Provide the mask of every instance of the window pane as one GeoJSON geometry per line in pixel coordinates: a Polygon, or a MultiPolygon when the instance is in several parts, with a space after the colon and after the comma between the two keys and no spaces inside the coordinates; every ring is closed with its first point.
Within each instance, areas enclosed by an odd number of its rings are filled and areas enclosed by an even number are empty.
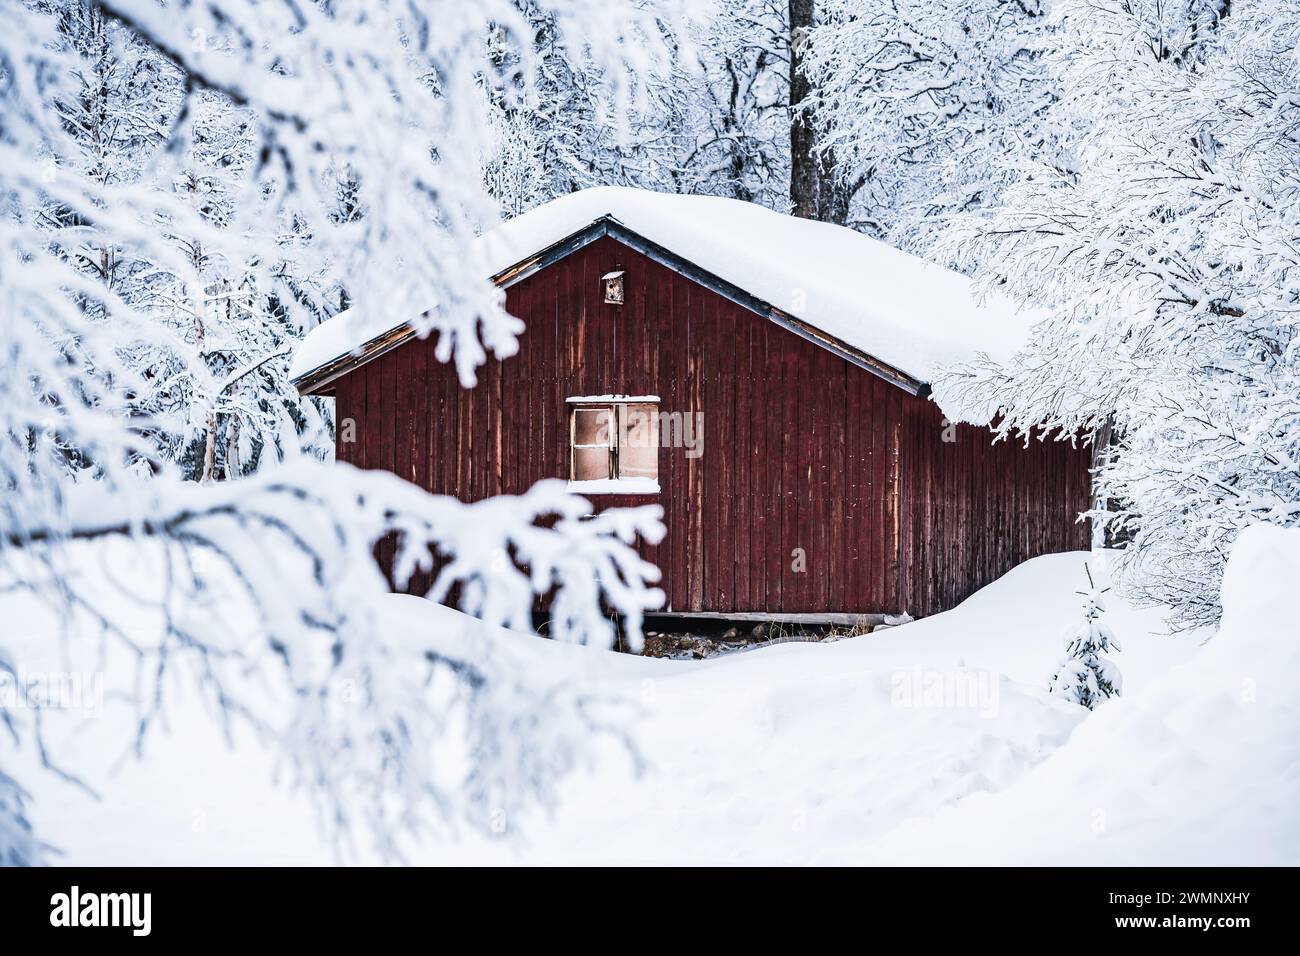
{"type": "Polygon", "coordinates": [[[611,411],[610,407],[599,407],[597,408],[578,408],[574,410],[574,418],[573,439],[575,446],[603,446],[608,447],[612,444],[610,440],[612,430],[611,411]]]}
{"type": "Polygon", "coordinates": [[[619,455],[620,477],[657,478],[658,446],[658,424],[657,407],[653,405],[626,405],[624,409],[619,455]]]}
{"type": "Polygon", "coordinates": [[[611,456],[610,451],[605,448],[581,448],[575,447],[573,451],[573,480],[589,480],[606,479],[612,477],[610,472],[611,456]]]}

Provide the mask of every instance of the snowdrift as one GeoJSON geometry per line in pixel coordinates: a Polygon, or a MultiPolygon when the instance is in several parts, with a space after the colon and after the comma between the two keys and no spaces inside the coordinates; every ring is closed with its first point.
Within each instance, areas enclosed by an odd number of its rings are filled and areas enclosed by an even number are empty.
{"type": "Polygon", "coordinates": [[[879,862],[946,863],[964,859],[991,864],[1229,864],[1296,865],[1300,860],[1300,629],[1293,605],[1296,582],[1300,581],[1300,530],[1260,525],[1241,533],[1227,567],[1222,592],[1224,614],[1220,632],[1190,659],[1140,691],[1104,705],[1078,727],[1065,746],[1019,783],[994,797],[977,797],[931,819],[901,826],[876,845],[868,859],[879,862]]]}
{"type": "MultiPolygon", "coordinates": [[[[499,632],[422,600],[394,595],[384,606],[382,625],[458,644],[479,641],[530,682],[571,681],[628,702],[640,765],[616,742],[601,743],[595,765],[566,779],[556,814],[512,821],[501,837],[411,843],[412,863],[1300,863],[1298,731],[1300,724],[1300,636],[1286,603],[1300,572],[1300,532],[1261,528],[1243,534],[1228,568],[1223,629],[1216,637],[1165,634],[1158,609],[1136,610],[1115,599],[1107,618],[1126,648],[1114,658],[1125,674],[1125,696],[1089,713],[1045,692],[1066,629],[1077,622],[1085,559],[1098,572],[1105,555],[1063,554],[1031,560],[946,614],[869,636],[827,644],[784,644],[699,662],[641,659],[499,632]]],[[[333,863],[341,858],[322,841],[306,804],[273,781],[273,761],[253,741],[237,735],[231,747],[197,702],[175,707],[168,732],[152,738],[143,761],[118,761],[121,730],[108,715],[64,741],[63,753],[112,754],[90,762],[102,801],[47,776],[22,775],[36,797],[36,823],[70,863],[333,863]]],[[[373,862],[362,833],[344,860],[373,862]]]]}

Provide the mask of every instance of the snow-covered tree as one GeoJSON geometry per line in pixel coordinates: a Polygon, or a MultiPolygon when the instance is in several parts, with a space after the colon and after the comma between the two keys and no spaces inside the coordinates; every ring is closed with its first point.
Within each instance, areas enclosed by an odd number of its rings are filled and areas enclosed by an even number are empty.
{"type": "MultiPolygon", "coordinates": [[[[145,182],[143,158],[155,154],[164,143],[180,101],[180,74],[161,56],[105,16],[90,0],[45,0],[36,7],[54,22],[54,43],[75,63],[64,87],[49,100],[64,135],[61,151],[43,151],[44,175],[51,183],[61,175],[81,176],[103,188],[145,182]]],[[[96,218],[61,200],[52,190],[40,207],[40,222],[56,254],[86,278],[94,279],[119,296],[133,301],[150,282],[151,270],[130,248],[113,244],[113,236],[102,228],[96,218]]],[[[81,304],[90,311],[100,306],[89,298],[81,304]]]]}
{"type": "Polygon", "coordinates": [[[698,69],[680,78],[691,117],[691,134],[674,180],[677,192],[723,196],[753,202],[781,211],[789,209],[790,147],[788,4],[782,0],[715,0],[692,22],[691,45],[698,69]]]}
{"type": "Polygon", "coordinates": [[[1106,609],[1103,596],[1110,588],[1097,588],[1090,569],[1085,565],[1089,586],[1089,590],[1077,592],[1083,596],[1083,620],[1068,638],[1064,656],[1049,684],[1049,691],[1092,710],[1102,701],[1120,695],[1122,691],[1122,675],[1114,663],[1101,655],[1109,651],[1123,651],[1104,619],[1106,609]]]}
{"type": "Polygon", "coordinates": [[[482,158],[483,176],[486,188],[500,206],[502,217],[511,218],[554,197],[548,194],[541,133],[529,112],[516,106],[484,101],[485,124],[492,133],[487,152],[482,158]]]}
{"type": "MultiPolygon", "coordinates": [[[[683,126],[681,117],[672,115],[678,102],[669,66],[660,74],[637,76],[623,63],[613,63],[618,75],[608,74],[610,63],[593,57],[585,32],[572,34],[564,28],[555,5],[535,0],[514,0],[529,42],[520,44],[519,36],[499,28],[491,36],[490,64],[479,79],[489,108],[485,129],[492,131],[482,163],[490,188],[500,193],[518,192],[519,198],[506,197],[509,214],[590,185],[632,185],[663,189],[671,177],[677,138],[683,126]],[[522,177],[531,173],[537,178],[531,189],[519,191],[522,177]]],[[[645,4],[647,26],[670,58],[675,56],[674,25],[654,15],[674,5],[666,2],[653,7],[645,4]]]]}
{"type": "MultiPolygon", "coordinates": [[[[287,380],[287,352],[298,331],[287,319],[275,293],[291,283],[299,293],[324,273],[321,263],[309,263],[306,244],[299,242],[291,257],[231,263],[184,234],[171,237],[181,260],[167,267],[143,258],[139,249],[117,243],[102,223],[53,198],[44,203],[40,224],[49,237],[51,253],[159,323],[172,335],[166,348],[159,339],[121,356],[146,386],[132,397],[132,413],[152,445],[147,461],[177,461],[187,477],[208,479],[239,474],[258,465],[268,447],[277,459],[286,443],[296,445],[299,428],[316,437],[323,433],[314,405],[300,402],[287,380]]],[[[171,62],[88,0],[45,0],[40,7],[56,19],[58,43],[79,60],[69,92],[53,99],[65,133],[65,150],[47,157],[49,176],[79,174],[105,187],[122,185],[173,190],[205,221],[223,229],[234,219],[236,202],[259,202],[258,193],[244,194],[241,184],[252,162],[252,115],[235,107],[224,94],[202,89],[184,102],[182,74],[171,62]],[[172,164],[159,161],[172,124],[186,124],[183,152],[172,164]]],[[[88,297],[83,303],[89,314],[102,316],[104,305],[88,297]]],[[[292,228],[280,231],[282,245],[296,242],[292,228]]],[[[143,228],[167,228],[155,217],[139,224],[143,228]]]]}
{"type": "Polygon", "coordinates": [[[837,176],[855,196],[847,220],[853,227],[925,256],[955,214],[996,205],[1004,188],[1016,179],[1026,157],[1056,162],[1056,131],[1042,121],[1054,91],[1041,72],[1041,53],[1050,36],[1044,0],[890,0],[884,4],[859,0],[822,0],[820,21],[811,33],[804,64],[811,77],[820,150],[834,155],[837,176]]]}
{"type": "MultiPolygon", "coordinates": [[[[560,639],[609,643],[614,629],[605,608],[623,615],[636,644],[641,612],[662,599],[632,541],[663,533],[656,508],[609,511],[585,521],[588,506],[556,484],[472,505],[425,494],[391,475],[320,465],[284,445],[285,462],[240,481],[199,486],[157,449],[181,410],[205,437],[202,475],[249,453],[219,423],[252,420],[239,392],[267,356],[267,327],[306,328],[333,304],[300,280],[328,262],[330,299],[345,288],[358,314],[413,315],[468,387],[488,353],[508,359],[520,331],[469,240],[497,214],[478,164],[488,147],[477,96],[492,36],[531,50],[532,30],[508,0],[333,0],[329,4],[242,0],[164,5],[153,0],[96,0],[86,8],[109,38],[105,47],[127,72],[148,66],[175,104],[157,116],[147,83],[119,84],[104,110],[127,125],[140,119],[118,178],[90,163],[71,105],[101,93],[94,51],[59,26],[64,4],[24,0],[0,7],[0,496],[0,585],[52,601],[71,624],[68,653],[125,654],[132,672],[120,704],[132,708],[140,750],[183,675],[224,720],[245,722],[282,752],[335,831],[366,823],[384,851],[400,853],[398,836],[441,822],[486,826],[490,800],[542,800],[597,726],[580,699],[530,690],[500,661],[467,660],[426,634],[390,633],[375,627],[377,601],[388,589],[373,560],[373,542],[394,535],[399,581],[443,558],[431,595],[438,600],[457,588],[464,609],[488,621],[526,629],[535,595],[551,594],[560,639]],[[147,594],[126,588],[109,600],[77,576],[87,550],[126,539],[134,562],[154,568],[147,594]],[[438,739],[454,726],[467,727],[469,774],[443,780],[432,756],[438,739]],[[367,692],[339,707],[334,691],[340,680],[355,680],[367,692]],[[148,611],[150,627],[124,619],[123,603],[148,611]],[[450,700],[465,708],[467,723],[443,720],[450,700]],[[173,409],[153,400],[175,386],[183,397],[173,409]],[[207,457],[208,436],[227,450],[207,457]],[[136,286],[105,280],[127,273],[136,286]]],[[[612,100],[657,69],[663,31],[640,7],[610,0],[549,0],[540,4],[559,30],[581,36],[612,100]]],[[[39,710],[5,714],[12,740],[43,755],[39,710]]],[[[24,803],[10,787],[0,801],[0,835],[25,831],[24,803]]],[[[521,58],[526,84],[536,80],[533,58],[521,58]]],[[[290,397],[270,386],[257,390],[282,404],[290,397]]]]}
{"type": "Polygon", "coordinates": [[[557,27],[553,11],[530,0],[518,0],[533,36],[532,50],[520,50],[503,41],[494,45],[492,68],[483,75],[493,147],[483,158],[484,176],[510,215],[574,190],[600,185],[626,185],[666,192],[728,196],[783,209],[788,207],[789,156],[788,55],[785,3],[774,0],[710,0],[692,6],[690,18],[676,15],[674,1],[648,4],[666,51],[664,70],[629,78],[627,96],[612,100],[607,94],[609,80],[580,43],[574,43],[557,27]],[[530,56],[538,63],[536,83],[526,84],[520,72],[530,56]]]}
{"type": "MultiPolygon", "coordinates": [[[[147,350],[139,358],[148,389],[136,397],[136,410],[156,421],[168,420],[171,428],[157,433],[163,457],[181,464],[185,476],[207,481],[244,474],[269,461],[278,461],[299,444],[299,431],[322,436],[317,406],[300,400],[288,377],[289,356],[299,331],[283,301],[290,296],[307,314],[321,314],[327,306],[330,271],[291,217],[267,208],[254,244],[258,254],[237,259],[181,231],[169,235],[185,266],[180,273],[157,268],[144,307],[189,350],[188,355],[147,350]]],[[[223,231],[242,218],[245,240],[253,239],[250,211],[266,205],[266,194],[243,186],[255,161],[254,118],[249,110],[236,108],[225,94],[201,90],[190,99],[186,148],[163,185],[203,223],[223,231]]]]}
{"type": "Polygon", "coordinates": [[[1101,457],[1094,522],[1132,535],[1117,568],[1120,582],[1141,599],[1172,605],[1180,625],[1217,622],[1219,579],[1237,531],[1253,522],[1300,524],[1300,254],[1295,243],[1300,216],[1300,4],[1295,0],[1062,2],[1058,6],[1060,47],[1049,59],[1060,101],[1051,110],[1057,127],[1076,131],[1070,167],[1035,164],[1005,194],[1001,208],[966,218],[947,249],[982,269],[987,282],[1046,310],[1026,350],[1004,368],[983,361],[948,370],[935,382],[935,396],[950,418],[993,423],[1000,436],[1028,435],[1042,423],[1067,435],[1113,426],[1115,438],[1101,457]]]}

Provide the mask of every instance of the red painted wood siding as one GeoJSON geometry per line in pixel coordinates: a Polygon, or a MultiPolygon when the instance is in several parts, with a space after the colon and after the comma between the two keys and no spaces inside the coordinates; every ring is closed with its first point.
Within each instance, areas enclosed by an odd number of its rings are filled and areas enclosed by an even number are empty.
{"type": "Polygon", "coordinates": [[[507,308],[527,323],[516,357],[481,368],[477,387],[462,390],[452,369],[434,359],[432,340],[407,343],[335,382],[336,418],[355,420],[357,442],[337,445],[338,459],[392,471],[432,491],[471,500],[523,490],[544,477],[568,477],[568,396],[615,393],[659,395],[661,412],[704,413],[704,454],[688,459],[683,448],[660,448],[658,496],[595,496],[595,507],[661,502],[669,532],[662,544],[643,553],[662,568],[669,609],[679,611],[857,612],[906,611],[918,616],[946,609],[1030,556],[1088,546],[1088,527],[1073,518],[1088,507],[1088,451],[1062,442],[991,445],[987,431],[960,425],[954,442],[943,442],[944,424],[936,405],[896,388],[606,236],[508,289],[507,308]],[[617,267],[626,270],[626,305],[605,305],[599,277],[617,267]]]}

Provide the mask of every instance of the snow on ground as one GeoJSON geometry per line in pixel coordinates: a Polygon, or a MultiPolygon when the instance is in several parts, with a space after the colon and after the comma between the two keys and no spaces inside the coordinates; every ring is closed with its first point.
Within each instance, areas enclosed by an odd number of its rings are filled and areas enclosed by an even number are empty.
{"type": "MultiPolygon", "coordinates": [[[[1090,714],[1044,692],[1060,653],[1062,632],[1077,621],[1084,559],[1100,565],[1104,555],[1062,554],[1032,560],[945,614],[872,635],[826,644],[785,644],[702,661],[642,659],[512,635],[487,636],[534,680],[565,678],[626,697],[641,709],[634,733],[647,768],[639,778],[625,749],[610,741],[595,769],[568,777],[557,813],[508,823],[524,841],[469,836],[451,845],[412,845],[411,861],[437,863],[1030,863],[1300,863],[1297,748],[1300,651],[1294,620],[1283,612],[1291,582],[1300,579],[1300,531],[1263,530],[1245,534],[1225,584],[1228,613],[1220,636],[1165,634],[1158,610],[1136,610],[1115,599],[1108,620],[1125,648],[1115,659],[1125,675],[1125,696],[1090,714]]],[[[155,737],[143,764],[104,749],[113,718],[91,722],[71,741],[105,798],[98,802],[47,775],[20,777],[36,795],[35,822],[72,863],[333,863],[338,857],[319,840],[309,807],[271,782],[271,758],[244,740],[232,751],[196,701],[173,712],[169,733],[155,737]]],[[[385,627],[485,637],[478,622],[414,598],[394,596],[385,605],[385,627]]],[[[33,611],[0,605],[0,620],[33,611]]]]}
{"type": "Polygon", "coordinates": [[[972,799],[929,820],[908,822],[872,848],[868,859],[883,862],[937,863],[977,855],[983,862],[1048,864],[1067,859],[1083,864],[1205,864],[1296,865],[1300,860],[1300,627],[1294,612],[1294,588],[1300,580],[1300,530],[1256,525],[1241,534],[1227,568],[1222,595],[1225,616],[1218,634],[1190,659],[1125,696],[1102,707],[1072,735],[1069,744],[997,798],[972,799]]]}

